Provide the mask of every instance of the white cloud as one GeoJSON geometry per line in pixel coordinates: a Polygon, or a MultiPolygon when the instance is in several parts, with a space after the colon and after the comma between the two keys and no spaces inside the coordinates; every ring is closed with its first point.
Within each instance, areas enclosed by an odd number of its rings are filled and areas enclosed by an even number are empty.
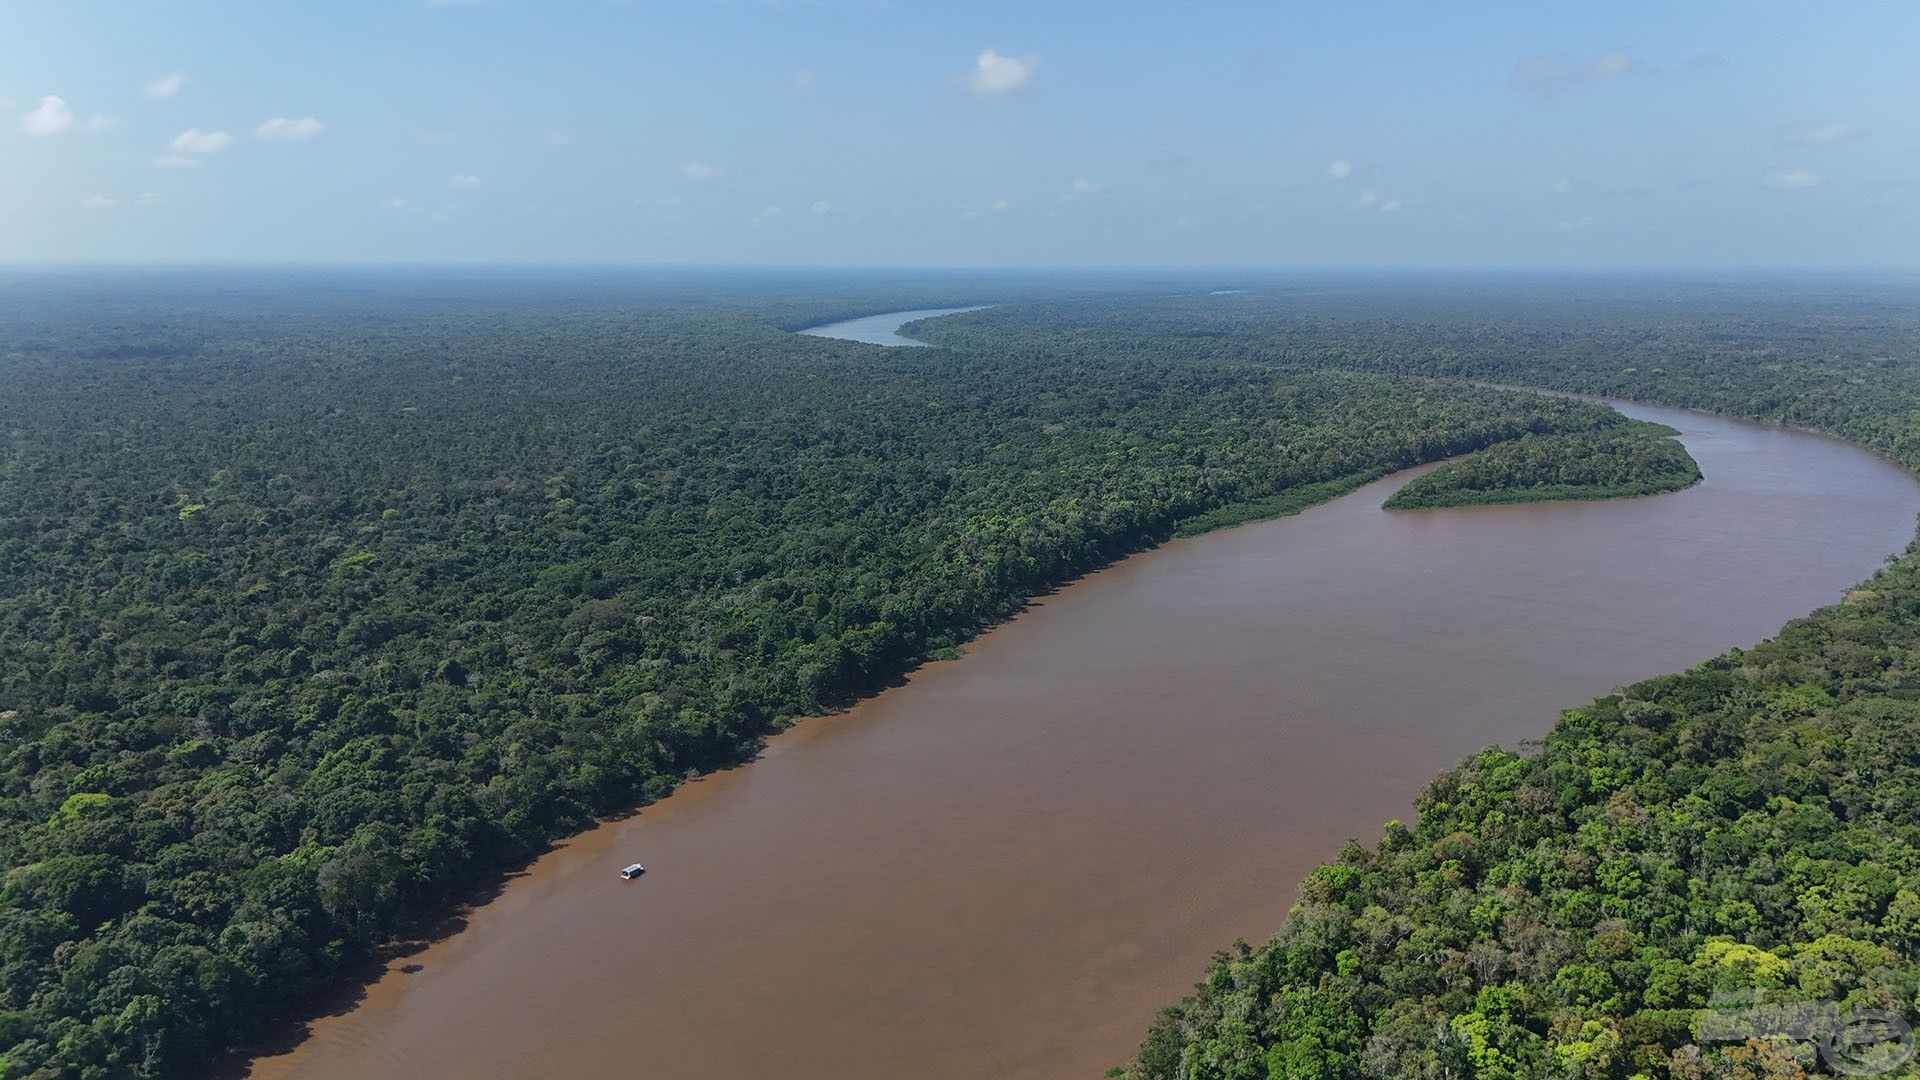
{"type": "Polygon", "coordinates": [[[992,47],[981,51],[976,58],[974,69],[968,78],[968,87],[978,94],[996,97],[1011,95],[1023,90],[1028,85],[1039,62],[1037,57],[1013,57],[1000,54],[992,47]]]}
{"type": "Polygon", "coordinates": [[[678,171],[683,177],[694,180],[702,180],[716,178],[722,174],[722,170],[714,166],[698,162],[689,162],[679,166],[678,171]]]}
{"type": "Polygon", "coordinates": [[[175,97],[183,87],[184,77],[181,73],[173,73],[157,80],[145,87],[144,92],[145,96],[156,99],[165,99],[175,97]]]}
{"type": "Polygon", "coordinates": [[[1568,195],[1573,189],[1573,182],[1570,177],[1563,176],[1554,182],[1552,189],[1555,194],[1560,195],[1568,195]]]}
{"type": "Polygon", "coordinates": [[[378,206],[383,210],[392,211],[405,210],[410,204],[406,198],[395,196],[381,201],[378,206]]]}
{"type": "Polygon", "coordinates": [[[40,97],[38,105],[20,118],[20,124],[28,135],[39,137],[54,135],[67,131],[73,124],[72,112],[63,98],[52,95],[40,97]]]}
{"type": "Polygon", "coordinates": [[[114,207],[118,204],[114,199],[100,195],[94,195],[83,200],[83,205],[92,209],[101,209],[114,207]]]}
{"type": "Polygon", "coordinates": [[[1825,179],[1818,173],[1803,168],[1777,171],[1768,175],[1764,181],[1767,186],[1779,189],[1806,189],[1820,186],[1825,179]]]}
{"type": "Polygon", "coordinates": [[[175,153],[190,154],[211,154],[224,149],[233,142],[232,136],[225,132],[218,131],[202,132],[197,129],[189,129],[174,138],[171,143],[171,148],[175,153]]]}
{"type": "Polygon", "coordinates": [[[1344,160],[1336,160],[1331,162],[1325,167],[1324,174],[1326,179],[1336,181],[1348,179],[1352,172],[1352,165],[1350,161],[1344,160]]]}
{"type": "Polygon", "coordinates": [[[797,89],[803,89],[813,86],[817,80],[817,74],[810,69],[803,68],[794,72],[789,81],[791,86],[797,89]]]}
{"type": "Polygon", "coordinates": [[[825,214],[830,212],[832,208],[830,204],[824,200],[818,200],[812,203],[810,209],[813,214],[825,214]]]}
{"type": "Polygon", "coordinates": [[[201,163],[199,159],[180,155],[165,155],[154,160],[152,164],[156,167],[173,169],[198,167],[201,163]]]}
{"type": "Polygon", "coordinates": [[[1383,202],[1379,205],[1380,212],[1398,212],[1402,207],[1401,201],[1397,199],[1390,199],[1383,202]]]}
{"type": "Polygon", "coordinates": [[[167,197],[159,193],[151,192],[145,192],[136,197],[136,204],[145,207],[154,207],[166,205],[169,201],[167,197]]]}
{"type": "Polygon", "coordinates": [[[462,189],[470,189],[475,188],[481,184],[481,178],[474,174],[463,173],[449,176],[447,183],[452,187],[462,189]]]}
{"type": "Polygon", "coordinates": [[[1079,195],[1098,193],[1103,188],[1102,184],[1090,181],[1083,178],[1077,178],[1072,182],[1071,189],[1072,193],[1079,195]]]}
{"type": "Polygon", "coordinates": [[[1810,147],[1835,144],[1851,140],[1859,135],[1858,129],[1846,123],[1830,123],[1782,130],[1777,143],[1784,148],[1810,147]]]}
{"type": "Polygon", "coordinates": [[[1544,96],[1551,96],[1582,84],[1609,80],[1646,69],[1627,52],[1615,50],[1603,53],[1590,62],[1582,63],[1562,54],[1548,54],[1526,58],[1517,65],[1511,76],[1511,82],[1518,88],[1544,96]]]}
{"type": "Polygon", "coordinates": [[[1369,189],[1361,192],[1357,200],[1359,205],[1364,206],[1371,206],[1376,205],[1379,201],[1378,195],[1373,190],[1369,189]]]}
{"type": "Polygon", "coordinates": [[[1586,76],[1593,79],[1603,79],[1615,77],[1632,71],[1636,66],[1635,61],[1624,52],[1616,50],[1601,54],[1586,70],[1586,76]]]}
{"type": "Polygon", "coordinates": [[[750,220],[754,225],[779,216],[784,212],[780,205],[767,205],[760,213],[750,220]]]}
{"type": "Polygon", "coordinates": [[[111,118],[98,114],[94,114],[75,122],[73,129],[76,133],[86,135],[97,134],[105,131],[112,127],[114,122],[111,118]]]}
{"type": "Polygon", "coordinates": [[[304,116],[296,119],[283,117],[274,117],[260,124],[255,131],[256,138],[280,141],[298,141],[308,139],[325,131],[325,125],[313,116],[304,116]]]}
{"type": "Polygon", "coordinates": [[[996,212],[1004,211],[1010,206],[1009,201],[1005,199],[997,199],[991,205],[991,209],[996,212]]]}
{"type": "Polygon", "coordinates": [[[1575,219],[1555,221],[1554,226],[1556,231],[1569,233],[1581,231],[1589,227],[1595,222],[1591,216],[1583,216],[1575,219]]]}

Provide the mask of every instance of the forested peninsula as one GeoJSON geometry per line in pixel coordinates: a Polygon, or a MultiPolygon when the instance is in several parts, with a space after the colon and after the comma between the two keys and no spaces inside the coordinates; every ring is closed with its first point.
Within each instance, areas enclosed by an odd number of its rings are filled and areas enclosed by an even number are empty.
{"type": "Polygon", "coordinates": [[[1415,479],[1398,490],[1384,504],[1389,510],[1633,497],[1680,490],[1701,480],[1699,465],[1674,437],[1678,432],[1664,425],[1630,420],[1617,427],[1554,435],[1532,435],[1491,446],[1415,479]]]}
{"type": "Polygon", "coordinates": [[[534,286],[315,275],[270,287],[185,275],[116,283],[26,277],[0,301],[0,688],[0,1077],[199,1076],[219,1053],[251,1043],[386,942],[596,818],[666,795],[683,778],[746,761],[767,733],[866,694],[1021,607],[1026,598],[1229,506],[1329,494],[1338,484],[1534,433],[1585,430],[1618,422],[1607,408],[1426,378],[1185,363],[1172,348],[1155,357],[1060,356],[1020,346],[890,352],[786,333],[815,314],[873,308],[876,296],[753,282],[671,288],[561,280],[534,286]]]}

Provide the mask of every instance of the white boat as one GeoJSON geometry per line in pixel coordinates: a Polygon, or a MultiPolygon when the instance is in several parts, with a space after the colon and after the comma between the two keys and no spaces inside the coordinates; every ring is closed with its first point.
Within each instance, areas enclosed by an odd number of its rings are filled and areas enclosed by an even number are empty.
{"type": "Polygon", "coordinates": [[[641,864],[635,863],[623,868],[620,872],[620,876],[625,880],[631,880],[639,876],[645,872],[645,867],[641,864]]]}

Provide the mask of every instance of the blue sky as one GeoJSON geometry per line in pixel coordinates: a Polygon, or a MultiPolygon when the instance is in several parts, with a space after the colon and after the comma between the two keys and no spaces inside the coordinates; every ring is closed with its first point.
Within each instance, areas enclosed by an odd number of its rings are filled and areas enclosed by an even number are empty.
{"type": "Polygon", "coordinates": [[[1909,2],[1371,3],[710,2],[706,0],[224,0],[0,0],[0,261],[88,260],[447,261],[960,266],[1911,267],[1920,262],[1920,6],[1909,2]]]}

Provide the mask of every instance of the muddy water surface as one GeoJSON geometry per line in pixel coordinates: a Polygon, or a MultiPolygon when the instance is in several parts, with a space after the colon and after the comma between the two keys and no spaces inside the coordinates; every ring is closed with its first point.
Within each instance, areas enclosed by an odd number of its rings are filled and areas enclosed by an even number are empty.
{"type": "Polygon", "coordinates": [[[1626,412],[1679,427],[1707,478],[1685,492],[1627,501],[1393,513],[1379,509],[1402,475],[1292,518],[1172,543],[1073,584],[945,662],[843,715],[810,721],[774,740],[758,763],[699,781],[632,818],[585,834],[533,865],[457,934],[400,963],[352,1011],[320,1020],[295,1052],[256,1063],[257,1077],[338,1080],[392,1077],[621,1077],[830,1079],[1092,1077],[1130,1052],[1157,1008],[1187,990],[1216,948],[1278,927],[1303,875],[1353,835],[1371,840],[1432,775],[1480,746],[1542,735],[1559,707],[1768,636],[1786,620],[1836,599],[1912,536],[1920,485],[1884,459],[1824,438],[1671,410],[1625,405],[1626,412]],[[650,873],[628,884],[615,871],[638,859],[650,873]]]}

